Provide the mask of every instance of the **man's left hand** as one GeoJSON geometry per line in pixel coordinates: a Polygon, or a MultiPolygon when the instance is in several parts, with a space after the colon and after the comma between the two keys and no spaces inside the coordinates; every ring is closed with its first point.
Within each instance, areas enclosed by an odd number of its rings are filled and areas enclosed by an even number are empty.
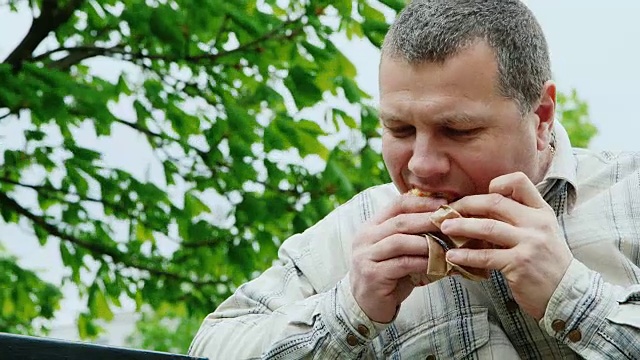
{"type": "Polygon", "coordinates": [[[510,286],[514,299],[520,306],[522,310],[538,320],[543,317],[548,303],[566,271],[573,257],[559,229],[554,211],[545,201],[528,177],[522,173],[512,173],[495,178],[489,185],[489,194],[468,196],[449,205],[462,214],[463,218],[446,220],[442,225],[441,232],[451,236],[462,236],[486,241],[497,246],[495,249],[455,249],[447,252],[447,260],[459,265],[501,271],[510,286]]]}

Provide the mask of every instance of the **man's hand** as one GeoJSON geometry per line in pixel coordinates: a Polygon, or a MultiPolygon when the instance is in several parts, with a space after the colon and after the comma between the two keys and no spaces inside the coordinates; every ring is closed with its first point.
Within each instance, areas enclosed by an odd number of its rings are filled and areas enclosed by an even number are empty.
{"type": "Polygon", "coordinates": [[[515,300],[525,312],[538,320],[543,317],[549,300],[565,273],[573,257],[559,230],[555,214],[525,174],[521,173],[514,173],[498,177],[490,183],[489,194],[468,196],[450,205],[466,218],[447,220],[441,226],[442,232],[448,235],[461,236],[483,240],[501,247],[497,249],[472,250],[464,249],[452,250],[447,253],[447,259],[455,264],[486,269],[495,269],[501,271],[508,282],[515,300]]]}
{"type": "Polygon", "coordinates": [[[436,229],[429,219],[430,213],[446,202],[445,200],[403,195],[378,215],[357,234],[353,244],[352,264],[349,276],[352,293],[357,303],[370,319],[377,322],[388,323],[393,319],[397,308],[410,294],[414,287],[408,274],[426,271],[428,262],[428,244],[423,236],[417,235],[436,229]]]}

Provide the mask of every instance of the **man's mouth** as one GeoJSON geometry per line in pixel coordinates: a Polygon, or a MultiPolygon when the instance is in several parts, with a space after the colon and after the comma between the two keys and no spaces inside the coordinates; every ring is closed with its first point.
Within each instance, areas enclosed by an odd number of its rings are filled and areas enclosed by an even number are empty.
{"type": "Polygon", "coordinates": [[[457,198],[455,196],[449,193],[443,192],[433,192],[423,191],[417,188],[410,189],[410,193],[415,196],[423,197],[427,197],[446,200],[448,204],[449,203],[453,202],[457,198]]]}

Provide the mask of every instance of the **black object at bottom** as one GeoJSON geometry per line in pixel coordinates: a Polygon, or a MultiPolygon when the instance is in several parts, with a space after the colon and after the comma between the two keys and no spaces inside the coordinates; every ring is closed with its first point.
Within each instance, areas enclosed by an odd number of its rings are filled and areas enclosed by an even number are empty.
{"type": "Polygon", "coordinates": [[[42,359],[51,360],[73,360],[77,359],[102,360],[193,360],[197,359],[202,360],[207,360],[203,358],[196,358],[184,355],[114,347],[80,342],[71,342],[47,338],[36,337],[17,335],[5,333],[0,333],[0,359],[5,360],[38,360],[42,359]]]}

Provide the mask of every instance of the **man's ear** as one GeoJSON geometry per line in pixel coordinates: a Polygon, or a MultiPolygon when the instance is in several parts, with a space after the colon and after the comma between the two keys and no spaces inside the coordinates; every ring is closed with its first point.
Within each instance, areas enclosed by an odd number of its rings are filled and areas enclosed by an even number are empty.
{"type": "Polygon", "coordinates": [[[537,131],[538,145],[538,150],[542,151],[545,150],[551,141],[555,116],[556,100],[556,86],[554,82],[550,80],[544,84],[540,100],[538,106],[534,111],[538,119],[536,133],[537,131]]]}

